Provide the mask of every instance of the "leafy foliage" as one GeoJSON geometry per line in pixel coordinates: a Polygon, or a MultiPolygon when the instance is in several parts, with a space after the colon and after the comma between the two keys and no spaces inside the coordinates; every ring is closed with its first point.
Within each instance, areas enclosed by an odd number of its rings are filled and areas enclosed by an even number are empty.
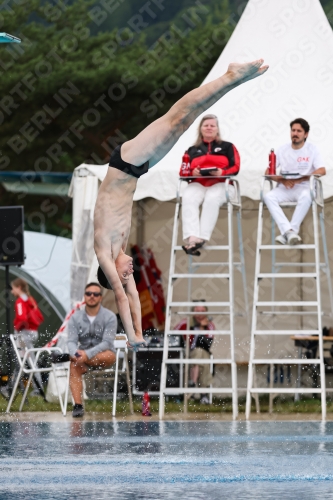
{"type": "MultiPolygon", "coordinates": [[[[185,93],[199,85],[221,52],[235,24],[226,22],[229,14],[228,2],[224,1],[217,10],[217,2],[181,2],[182,10],[178,9],[176,20],[172,20],[176,4],[164,6],[168,19],[154,24],[150,37],[158,32],[159,38],[149,45],[146,31],[138,33],[129,27],[114,28],[111,33],[97,29],[100,16],[112,19],[95,0],[77,0],[66,6],[60,2],[31,0],[2,13],[2,22],[7,31],[22,37],[22,45],[0,46],[1,93],[2,149],[0,160],[0,169],[43,171],[70,171],[85,160],[105,162],[117,140],[133,136],[154,119],[166,112],[169,107],[185,93]]],[[[126,1],[126,11],[133,17],[134,1],[130,7],[126,1]]],[[[122,18],[122,24],[125,14],[125,3],[123,3],[122,18]]]]}

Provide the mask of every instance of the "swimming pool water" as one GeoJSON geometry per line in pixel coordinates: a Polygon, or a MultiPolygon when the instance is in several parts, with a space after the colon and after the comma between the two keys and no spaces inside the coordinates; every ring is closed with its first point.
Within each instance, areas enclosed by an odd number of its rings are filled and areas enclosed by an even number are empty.
{"type": "Polygon", "coordinates": [[[92,422],[78,421],[59,423],[0,423],[0,500],[6,500],[115,499],[135,500],[180,498],[200,500],[231,499],[333,499],[333,422],[201,422],[147,422],[92,422]]]}

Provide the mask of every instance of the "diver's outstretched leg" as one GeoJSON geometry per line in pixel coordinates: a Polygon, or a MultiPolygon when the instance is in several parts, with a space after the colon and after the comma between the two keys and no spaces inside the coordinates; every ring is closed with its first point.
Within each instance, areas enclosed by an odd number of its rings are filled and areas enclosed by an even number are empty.
{"type": "Polygon", "coordinates": [[[233,63],[230,64],[226,73],[222,76],[213,81],[199,87],[191,91],[174,104],[166,114],[149,125],[133,139],[124,143],[122,147],[122,159],[131,164],[139,166],[149,160],[149,166],[151,167],[163,158],[173,146],[184,132],[200,114],[210,107],[228,92],[234,88],[248,81],[264,74],[267,70],[269,66],[263,66],[263,58],[254,62],[241,64],[233,63]]]}

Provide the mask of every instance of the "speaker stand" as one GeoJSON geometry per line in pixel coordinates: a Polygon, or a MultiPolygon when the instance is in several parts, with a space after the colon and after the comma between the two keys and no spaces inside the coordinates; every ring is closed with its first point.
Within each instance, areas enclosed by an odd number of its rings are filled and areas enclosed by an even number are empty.
{"type": "Polygon", "coordinates": [[[6,333],[8,337],[10,333],[10,291],[11,289],[9,279],[9,265],[5,265],[5,277],[6,297],[6,333]]]}
{"type": "Polygon", "coordinates": [[[5,276],[6,298],[6,335],[5,337],[6,347],[7,367],[9,380],[12,371],[12,367],[13,357],[11,342],[9,336],[11,331],[10,320],[10,296],[11,288],[9,278],[9,265],[5,265],[5,276]]]}

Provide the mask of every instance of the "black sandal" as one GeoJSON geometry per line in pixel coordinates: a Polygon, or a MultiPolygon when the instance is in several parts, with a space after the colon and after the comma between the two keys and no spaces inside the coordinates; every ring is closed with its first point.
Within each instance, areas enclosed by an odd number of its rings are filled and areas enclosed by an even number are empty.
{"type": "Polygon", "coordinates": [[[202,253],[197,250],[200,248],[204,245],[205,242],[203,240],[202,242],[198,242],[194,244],[189,244],[186,246],[182,246],[182,248],[185,252],[186,254],[196,256],[200,256],[201,254],[202,253]],[[188,245],[193,245],[188,248],[187,247],[188,245]]]}

